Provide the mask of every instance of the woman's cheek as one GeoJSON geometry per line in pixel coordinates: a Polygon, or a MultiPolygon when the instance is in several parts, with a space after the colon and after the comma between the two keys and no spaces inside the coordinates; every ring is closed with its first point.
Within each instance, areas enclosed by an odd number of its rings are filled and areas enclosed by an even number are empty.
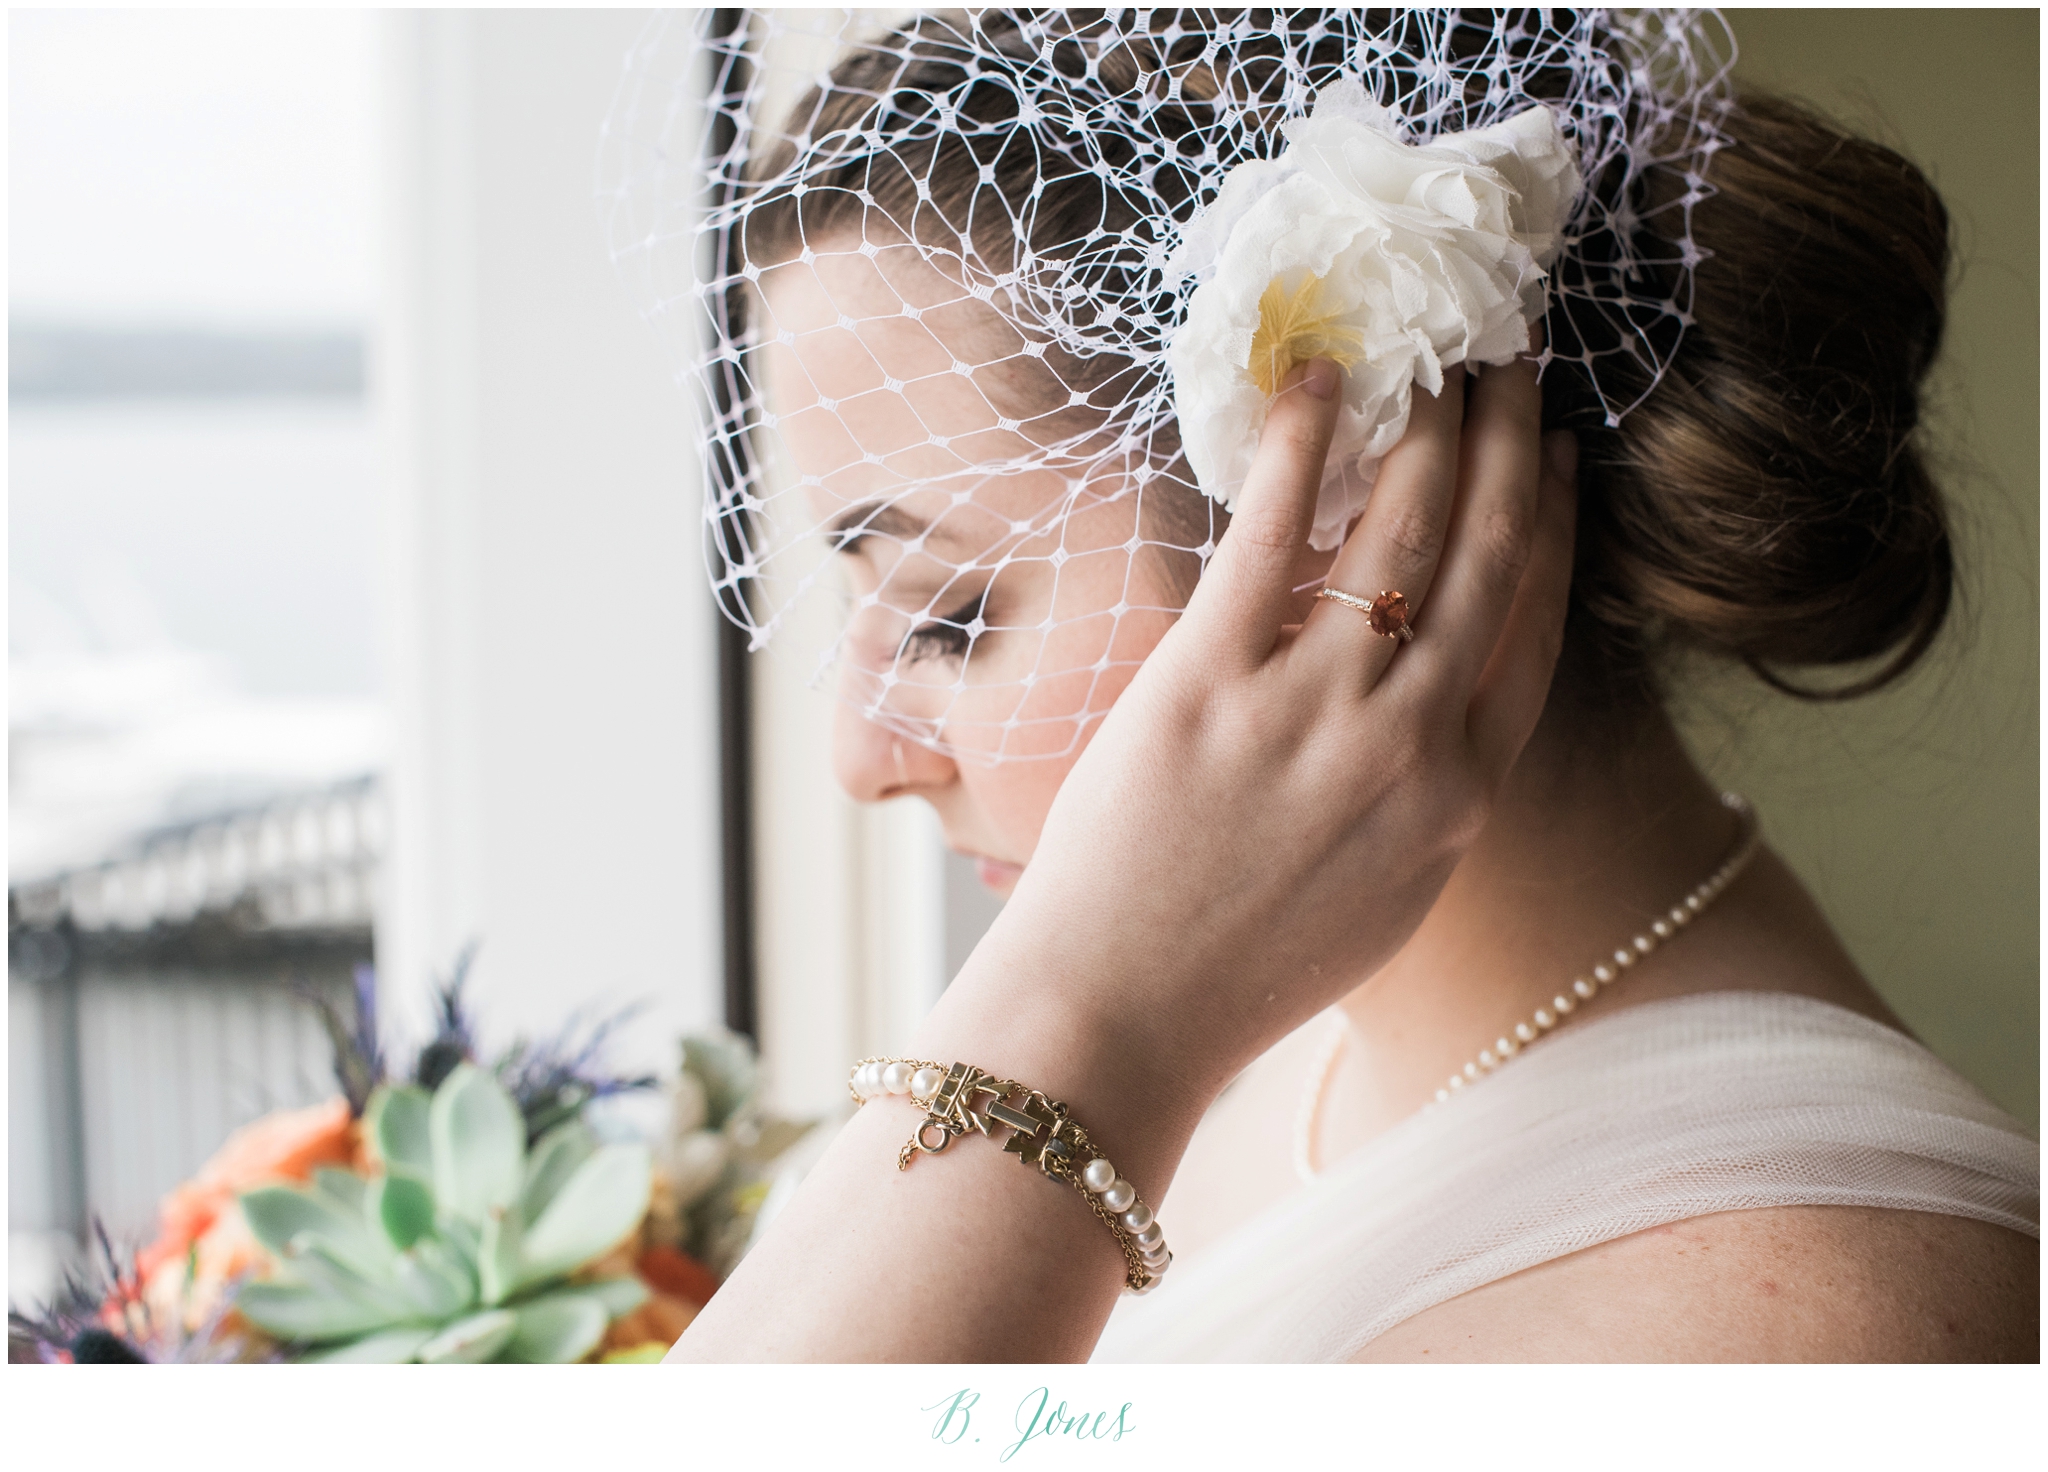
{"type": "Polygon", "coordinates": [[[961,765],[961,780],[1002,841],[1004,851],[997,856],[1025,864],[1035,850],[1047,814],[1060,787],[1078,755],[1078,749],[1062,757],[1037,760],[1007,761],[990,766],[961,765]]]}
{"type": "MultiPolygon", "coordinates": [[[[1100,726],[1102,715],[1133,679],[1136,671],[1134,665],[1094,673],[1091,683],[1090,716],[1071,714],[1066,721],[1046,720],[1032,724],[1036,732],[1060,731],[1063,744],[1056,754],[1036,755],[989,764],[961,761],[961,781],[1004,842],[1004,856],[1026,863],[1035,850],[1047,815],[1065,779],[1100,726]]],[[[1009,748],[1004,755],[1016,758],[1018,752],[1009,748]]]]}

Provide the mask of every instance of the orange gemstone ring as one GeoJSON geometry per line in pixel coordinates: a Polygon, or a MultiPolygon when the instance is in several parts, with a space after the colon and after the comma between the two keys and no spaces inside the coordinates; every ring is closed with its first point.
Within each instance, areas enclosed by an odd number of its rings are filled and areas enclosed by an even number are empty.
{"type": "Polygon", "coordinates": [[[1370,601],[1327,586],[1318,591],[1317,597],[1339,603],[1366,614],[1373,632],[1404,642],[1412,641],[1414,635],[1410,620],[1409,604],[1400,591],[1384,591],[1370,601]]]}

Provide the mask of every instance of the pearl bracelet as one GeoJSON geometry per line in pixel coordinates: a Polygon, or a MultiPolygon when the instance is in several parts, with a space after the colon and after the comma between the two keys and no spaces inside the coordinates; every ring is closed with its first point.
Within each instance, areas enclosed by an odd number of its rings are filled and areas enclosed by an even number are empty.
{"type": "Polygon", "coordinates": [[[1040,1168],[1045,1175],[1074,1186],[1115,1236],[1126,1262],[1126,1291],[1142,1294],[1158,1284],[1172,1259],[1161,1227],[1134,1188],[1091,1143],[1085,1130],[1069,1116],[1068,1106],[1011,1080],[997,1078],[971,1065],[956,1062],[949,1068],[923,1060],[867,1057],[852,1067],[848,1087],[857,1106],[887,1094],[908,1095],[927,1115],[898,1155],[898,1170],[906,1169],[917,1153],[936,1154],[971,1128],[988,1137],[998,1124],[1011,1130],[1003,1149],[1040,1168]]]}

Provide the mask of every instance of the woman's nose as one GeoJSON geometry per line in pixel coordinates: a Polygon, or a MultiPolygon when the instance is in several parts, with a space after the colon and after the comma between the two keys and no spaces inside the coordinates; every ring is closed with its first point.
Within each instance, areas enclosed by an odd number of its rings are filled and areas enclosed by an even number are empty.
{"type": "Polygon", "coordinates": [[[953,760],[907,737],[902,737],[867,719],[855,705],[842,700],[837,707],[833,745],[834,774],[844,790],[857,801],[878,802],[901,796],[932,792],[951,784],[958,776],[953,760]]]}

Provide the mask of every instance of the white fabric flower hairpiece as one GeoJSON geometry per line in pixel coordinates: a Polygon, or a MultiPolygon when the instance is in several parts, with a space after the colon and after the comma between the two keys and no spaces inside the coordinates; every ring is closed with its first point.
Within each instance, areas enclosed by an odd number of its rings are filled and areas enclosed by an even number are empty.
{"type": "Polygon", "coordinates": [[[1547,279],[1581,186],[1580,174],[1554,111],[1538,104],[1490,127],[1406,144],[1399,115],[1372,100],[1357,79],[1343,79],[1320,90],[1312,113],[1282,126],[1288,148],[1275,159],[1247,161],[1230,171],[1212,205],[1191,223],[1168,268],[1174,277],[1203,276],[1168,352],[1183,449],[1203,491],[1228,509],[1234,505],[1250,468],[1272,395],[1296,364],[1324,355],[1346,367],[1336,429],[1309,541],[1317,549],[1333,549],[1364,505],[1379,464],[1406,430],[1414,384],[1436,394],[1452,364],[1506,364],[1528,347],[1528,327],[1547,310],[1547,279]]]}

